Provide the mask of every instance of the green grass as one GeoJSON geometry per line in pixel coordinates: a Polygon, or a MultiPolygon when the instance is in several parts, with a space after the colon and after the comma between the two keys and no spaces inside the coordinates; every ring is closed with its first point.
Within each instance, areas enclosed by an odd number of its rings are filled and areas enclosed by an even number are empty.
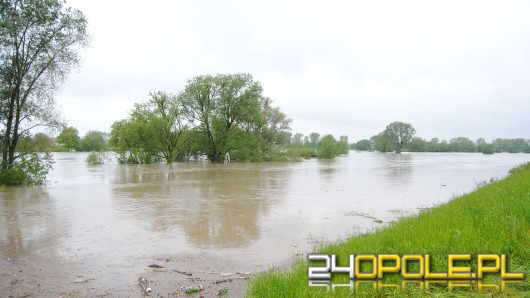
{"type": "MultiPolygon", "coordinates": [[[[367,297],[457,297],[461,296],[480,297],[530,297],[530,162],[510,171],[510,176],[502,180],[493,182],[447,203],[423,212],[416,216],[404,218],[392,225],[369,234],[359,235],[319,249],[318,253],[336,254],[341,266],[346,266],[341,260],[348,261],[349,254],[430,254],[432,272],[447,272],[447,255],[459,253],[474,255],[475,259],[464,264],[470,265],[472,271],[476,273],[476,254],[506,254],[508,259],[508,272],[522,272],[525,276],[525,281],[517,285],[507,287],[505,292],[494,294],[481,294],[468,289],[450,291],[444,286],[429,287],[429,290],[416,290],[398,291],[392,290],[380,291],[343,288],[332,291],[319,287],[309,287],[307,276],[308,266],[322,266],[316,262],[309,264],[306,260],[300,259],[294,262],[291,268],[274,268],[261,274],[249,283],[247,297],[344,297],[348,296],[367,297]]],[[[348,274],[333,274],[332,283],[349,283],[348,274]]],[[[397,274],[385,276],[385,283],[398,283],[403,279],[397,274]]],[[[487,278],[488,283],[499,283],[499,274],[493,274],[487,278]]]]}

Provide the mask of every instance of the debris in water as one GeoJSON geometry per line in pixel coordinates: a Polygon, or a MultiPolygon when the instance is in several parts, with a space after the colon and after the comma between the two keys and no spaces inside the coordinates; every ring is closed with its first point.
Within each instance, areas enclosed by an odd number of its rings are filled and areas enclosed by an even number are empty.
{"type": "Polygon", "coordinates": [[[226,288],[224,288],[220,290],[219,291],[217,294],[219,296],[224,295],[228,293],[228,289],[226,288]]]}
{"type": "Polygon", "coordinates": [[[182,271],[177,270],[173,270],[174,272],[185,275],[190,276],[192,276],[192,273],[190,273],[182,271]]]}
{"type": "Polygon", "coordinates": [[[151,264],[151,265],[146,266],[151,268],[155,271],[162,272],[166,271],[166,268],[163,266],[156,264],[151,264]]]}
{"type": "Polygon", "coordinates": [[[74,283],[85,283],[90,281],[94,279],[77,278],[74,281],[74,283]]]}
{"type": "Polygon", "coordinates": [[[204,286],[202,285],[198,285],[200,286],[194,286],[182,287],[180,288],[186,292],[186,294],[190,294],[198,292],[204,289],[204,286]]]}
{"type": "Polygon", "coordinates": [[[151,292],[152,290],[148,285],[149,283],[147,279],[143,277],[140,277],[138,281],[138,285],[140,288],[142,292],[145,296],[149,296],[149,292],[151,292]],[[148,290],[149,288],[149,291],[148,290]]]}
{"type": "Polygon", "coordinates": [[[213,282],[213,284],[218,284],[226,282],[232,282],[232,279],[228,278],[229,279],[216,280],[218,281],[213,282]]]}
{"type": "Polygon", "coordinates": [[[16,261],[16,259],[14,258],[7,258],[7,261],[13,263],[17,262],[16,261]]]}

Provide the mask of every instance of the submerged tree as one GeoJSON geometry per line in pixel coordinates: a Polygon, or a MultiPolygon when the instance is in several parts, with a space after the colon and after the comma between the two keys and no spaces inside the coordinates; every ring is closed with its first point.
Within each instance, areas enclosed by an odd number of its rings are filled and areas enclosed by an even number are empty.
{"type": "Polygon", "coordinates": [[[395,149],[396,153],[401,153],[403,146],[411,142],[412,139],[416,132],[410,123],[406,123],[395,121],[397,122],[390,123],[386,128],[384,132],[392,139],[395,145],[395,149]]]}
{"type": "Polygon", "coordinates": [[[328,134],[329,135],[324,135],[320,140],[317,145],[317,154],[318,158],[327,159],[332,159],[335,157],[340,154],[339,149],[340,149],[335,138],[332,135],[328,134]]]}
{"type": "Polygon", "coordinates": [[[184,146],[184,139],[183,135],[187,128],[181,101],[174,95],[159,91],[155,93],[150,93],[151,99],[146,103],[140,104],[136,104],[128,119],[115,122],[112,127],[110,143],[118,153],[120,162],[135,163],[149,163],[159,161],[162,159],[169,163],[182,159],[186,153],[184,146]]]}
{"type": "Polygon", "coordinates": [[[371,139],[370,139],[373,144],[374,149],[378,151],[383,153],[392,151],[395,147],[395,144],[393,139],[391,135],[386,130],[376,135],[371,137],[371,139]]]}
{"type": "MultiPolygon", "coordinates": [[[[34,128],[39,126],[52,127],[60,127],[62,123],[54,99],[54,93],[72,68],[78,65],[79,61],[78,49],[87,45],[86,20],[84,15],[79,10],[63,7],[64,1],[56,0],[1,0],[0,5],[0,109],[2,156],[0,171],[9,171],[15,163],[18,158],[23,156],[24,152],[18,152],[17,147],[21,137],[27,134],[34,128]]],[[[38,158],[26,158],[22,164],[27,165],[31,162],[38,162],[38,158]]]]}
{"type": "Polygon", "coordinates": [[[241,147],[242,136],[247,139],[248,135],[243,133],[246,124],[257,122],[260,109],[260,100],[262,96],[262,88],[259,82],[254,81],[250,74],[220,74],[215,76],[210,75],[198,76],[188,81],[184,90],[179,94],[179,98],[183,103],[184,109],[191,123],[195,125],[193,132],[193,142],[201,149],[199,153],[204,154],[213,162],[223,161],[228,153],[241,147]]]}
{"type": "Polygon", "coordinates": [[[290,126],[291,121],[281,109],[272,105],[272,100],[266,96],[259,99],[259,111],[255,116],[254,121],[245,122],[241,125],[247,133],[247,137],[240,135],[240,141],[247,139],[249,146],[241,146],[234,152],[236,159],[240,153],[239,151],[247,152],[249,155],[244,159],[256,161],[267,161],[274,160],[279,153],[277,149],[282,150],[289,144],[291,139],[290,126]]]}

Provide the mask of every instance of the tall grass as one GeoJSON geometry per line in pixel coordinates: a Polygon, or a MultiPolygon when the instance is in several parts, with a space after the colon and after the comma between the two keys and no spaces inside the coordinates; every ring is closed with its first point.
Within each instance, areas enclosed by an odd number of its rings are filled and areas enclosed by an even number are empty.
{"type": "MultiPolygon", "coordinates": [[[[524,272],[525,281],[516,286],[510,287],[504,292],[494,296],[503,297],[530,297],[530,162],[510,171],[510,176],[504,179],[479,188],[473,192],[454,199],[447,203],[423,212],[418,215],[401,219],[397,223],[371,233],[352,237],[343,241],[320,248],[319,253],[336,254],[341,266],[345,266],[350,254],[430,254],[432,272],[447,272],[447,255],[460,253],[465,254],[506,254],[508,259],[508,272],[524,272]]],[[[408,291],[358,291],[347,288],[330,291],[321,287],[309,287],[307,278],[308,262],[302,259],[293,262],[292,268],[274,268],[261,274],[249,284],[247,297],[337,297],[348,296],[371,297],[411,297],[415,296],[452,297],[463,295],[468,296],[484,296],[491,297],[491,294],[480,294],[467,290],[450,292],[444,287],[431,287],[425,291],[416,290],[408,291]]],[[[347,274],[337,274],[332,279],[332,283],[346,283],[350,280],[347,274]]],[[[401,278],[398,274],[385,278],[385,282],[399,282],[401,278]]],[[[471,270],[476,272],[476,262],[470,261],[471,270]]]]}

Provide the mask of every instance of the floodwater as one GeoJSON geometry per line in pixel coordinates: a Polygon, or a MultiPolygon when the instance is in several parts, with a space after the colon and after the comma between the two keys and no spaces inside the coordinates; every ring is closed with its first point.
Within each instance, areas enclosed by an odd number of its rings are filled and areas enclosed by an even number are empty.
{"type": "Polygon", "coordinates": [[[414,153],[395,154],[362,153],[353,151],[332,161],[309,160],[297,163],[257,163],[210,164],[205,162],[147,165],[86,165],[86,153],[56,153],[54,169],[48,176],[49,183],[42,187],[11,187],[0,190],[0,261],[10,258],[44,258],[59,263],[76,264],[76,270],[141,272],[150,260],[159,256],[205,256],[228,260],[237,266],[255,270],[282,263],[299,253],[311,252],[313,245],[374,229],[403,215],[417,213],[419,209],[431,207],[474,189],[478,182],[506,176],[509,169],[530,159],[530,154],[414,153]]]}

